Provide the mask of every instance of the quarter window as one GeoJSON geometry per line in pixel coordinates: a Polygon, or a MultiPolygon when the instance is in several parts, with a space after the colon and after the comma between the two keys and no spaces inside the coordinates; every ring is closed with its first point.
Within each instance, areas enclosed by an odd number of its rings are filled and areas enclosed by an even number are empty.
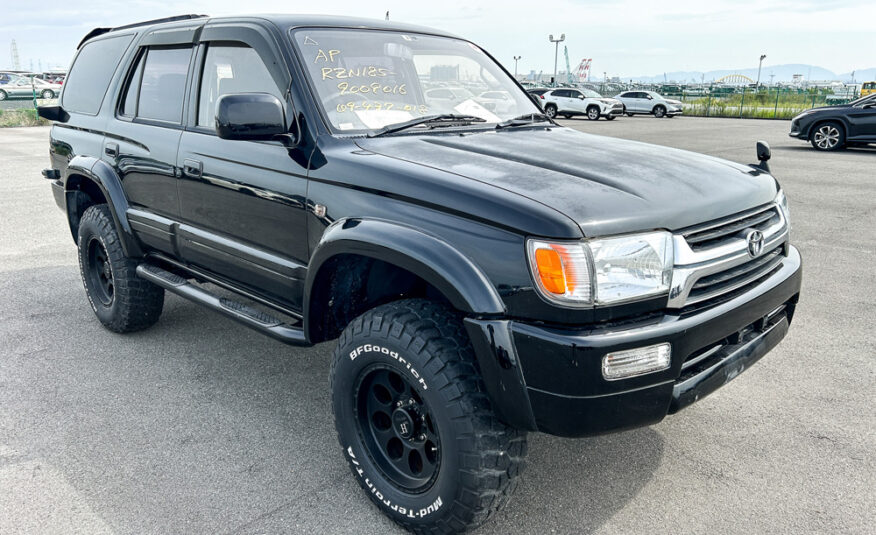
{"type": "Polygon", "coordinates": [[[150,48],[146,55],[139,92],[137,112],[136,117],[180,124],[181,120],[187,73],[192,51],[191,47],[184,48],[150,48]]]}
{"type": "Polygon", "coordinates": [[[62,105],[66,111],[79,112],[93,115],[98,113],[110,81],[120,61],[123,54],[132,40],[134,35],[123,35],[119,36],[100,39],[86,43],[82,48],[76,58],[64,85],[62,101],[62,105]]]}
{"type": "Polygon", "coordinates": [[[210,45],[207,50],[200,87],[197,125],[211,128],[215,128],[215,107],[220,96],[232,93],[246,93],[253,92],[270,94],[283,101],[282,93],[262,60],[255,50],[245,45],[210,45]]]}

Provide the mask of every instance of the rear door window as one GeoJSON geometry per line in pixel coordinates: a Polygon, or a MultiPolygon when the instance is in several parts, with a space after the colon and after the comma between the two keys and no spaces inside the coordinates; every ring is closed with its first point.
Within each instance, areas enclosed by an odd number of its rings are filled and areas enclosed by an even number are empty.
{"type": "Polygon", "coordinates": [[[144,119],[180,124],[182,119],[182,113],[188,68],[192,53],[192,47],[175,48],[150,48],[146,54],[139,93],[136,117],[144,119]]]}
{"type": "Polygon", "coordinates": [[[120,62],[122,56],[133,39],[133,35],[129,34],[100,39],[86,43],[79,52],[64,83],[63,95],[61,104],[66,111],[83,113],[93,115],[98,113],[112,77],[120,62]]]}

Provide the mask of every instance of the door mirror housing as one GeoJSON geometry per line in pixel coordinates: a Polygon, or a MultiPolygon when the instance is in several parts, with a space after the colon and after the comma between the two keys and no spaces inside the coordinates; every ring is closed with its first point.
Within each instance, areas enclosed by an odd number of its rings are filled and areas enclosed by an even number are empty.
{"type": "Polygon", "coordinates": [[[765,162],[771,160],[771,149],[769,145],[766,141],[759,140],[756,144],[756,149],[757,159],[761,162],[765,162]]]}
{"type": "Polygon", "coordinates": [[[215,123],[217,135],[222,139],[237,140],[269,140],[288,135],[286,124],[284,107],[280,100],[274,96],[267,93],[235,93],[221,96],[217,102],[216,108],[215,123]]]}
{"type": "Polygon", "coordinates": [[[579,94],[577,98],[581,100],[584,100],[585,97],[584,96],[579,94]]]}
{"type": "Polygon", "coordinates": [[[39,106],[37,109],[37,114],[42,118],[52,121],[66,123],[70,117],[68,113],[59,105],[53,106],[39,106]]]}

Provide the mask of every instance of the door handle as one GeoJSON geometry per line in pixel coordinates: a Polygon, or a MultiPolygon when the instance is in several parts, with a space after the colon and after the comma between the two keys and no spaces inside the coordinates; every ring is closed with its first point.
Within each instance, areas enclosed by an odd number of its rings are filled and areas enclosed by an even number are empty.
{"type": "Polygon", "coordinates": [[[114,158],[118,157],[119,153],[119,148],[118,144],[114,143],[107,143],[105,146],[105,154],[114,158]]]}
{"type": "Polygon", "coordinates": [[[184,174],[197,178],[199,178],[202,176],[203,168],[203,164],[201,161],[190,159],[185,159],[183,169],[184,174]]]}

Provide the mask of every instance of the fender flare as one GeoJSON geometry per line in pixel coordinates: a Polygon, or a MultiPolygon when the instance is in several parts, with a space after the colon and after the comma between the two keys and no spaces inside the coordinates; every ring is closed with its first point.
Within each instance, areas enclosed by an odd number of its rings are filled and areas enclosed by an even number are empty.
{"type": "Polygon", "coordinates": [[[356,219],[340,219],[327,228],[312,255],[307,271],[304,299],[304,331],[310,333],[310,313],[312,292],[321,268],[331,258],[343,254],[355,254],[384,261],[410,271],[432,285],[448,299],[453,307],[467,314],[480,315],[501,315],[505,313],[505,306],[496,289],[480,268],[453,246],[439,238],[403,224],[377,219],[356,219]]]}
{"type": "MultiPolygon", "coordinates": [[[[127,218],[127,212],[129,205],[119,178],[114,169],[104,161],[89,156],[77,155],[68,164],[63,181],[67,204],[68,220],[72,197],[77,190],[67,185],[72,175],[79,175],[95,183],[102,193],[110,209],[125,254],[130,257],[142,256],[142,251],[127,218]]],[[[74,228],[71,223],[71,234],[74,228]]],[[[73,235],[74,241],[78,237],[73,235]]]]}

